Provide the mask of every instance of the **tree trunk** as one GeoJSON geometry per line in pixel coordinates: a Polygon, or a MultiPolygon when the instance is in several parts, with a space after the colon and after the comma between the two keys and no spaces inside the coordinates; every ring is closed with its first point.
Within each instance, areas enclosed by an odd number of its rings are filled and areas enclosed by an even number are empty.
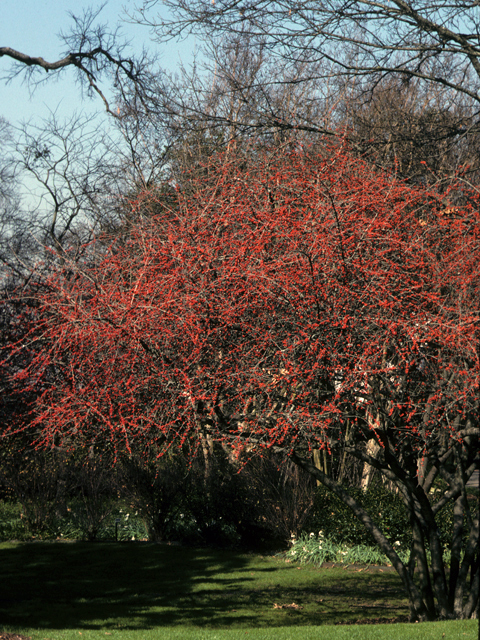
{"type": "MultiPolygon", "coordinates": [[[[374,469],[369,463],[364,463],[364,464],[361,482],[361,489],[365,492],[368,488],[372,479],[374,469]]],[[[376,457],[380,449],[380,446],[375,438],[371,438],[373,439],[368,440],[366,450],[367,454],[374,458],[376,457]]]]}
{"type": "MultiPolygon", "coordinates": [[[[313,458],[315,467],[324,473],[328,476],[330,475],[330,466],[328,457],[328,453],[326,449],[321,450],[313,450],[313,458]]],[[[316,480],[317,486],[321,486],[321,482],[318,480],[316,480]]]]}
{"type": "Polygon", "coordinates": [[[450,574],[449,579],[449,596],[448,601],[449,609],[453,611],[455,602],[455,593],[457,581],[459,577],[463,530],[463,526],[465,502],[464,494],[462,493],[457,499],[454,504],[454,517],[452,541],[451,554],[450,574]]]}
{"type": "Polygon", "coordinates": [[[429,570],[425,550],[425,541],[421,526],[412,513],[412,525],[413,541],[411,555],[409,565],[409,572],[413,581],[415,566],[416,564],[418,568],[418,577],[420,584],[421,593],[428,612],[428,616],[431,620],[435,619],[436,615],[434,599],[429,570]]]}
{"type": "Polygon", "coordinates": [[[420,592],[414,582],[407,569],[400,559],[395,550],[385,536],[372,520],[369,515],[339,484],[315,467],[313,463],[302,458],[293,452],[291,459],[299,466],[308,472],[312,475],[336,495],[352,510],[354,514],[371,534],[381,550],[390,560],[401,579],[408,596],[410,607],[410,620],[425,621],[429,619],[428,611],[420,592]]]}

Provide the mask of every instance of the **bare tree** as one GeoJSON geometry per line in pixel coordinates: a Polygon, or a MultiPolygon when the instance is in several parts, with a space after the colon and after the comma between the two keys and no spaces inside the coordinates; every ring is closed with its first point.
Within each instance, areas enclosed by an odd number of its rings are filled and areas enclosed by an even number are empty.
{"type": "Polygon", "coordinates": [[[109,135],[93,125],[92,118],[75,114],[67,120],[62,120],[53,113],[39,124],[26,124],[20,130],[16,144],[16,168],[24,178],[24,188],[29,198],[30,231],[37,241],[38,249],[42,251],[50,246],[55,252],[75,252],[91,238],[103,219],[112,215],[125,183],[121,172],[112,170],[116,161],[109,135]]]}
{"type": "MultiPolygon", "coordinates": [[[[162,133],[163,175],[166,167],[172,178],[178,182],[186,169],[199,168],[216,151],[245,146],[252,152],[253,147],[284,144],[300,145],[318,140],[319,131],[333,135],[332,114],[338,102],[332,87],[311,76],[315,67],[309,64],[297,65],[284,61],[280,64],[261,43],[247,33],[227,35],[213,42],[206,42],[191,68],[181,66],[175,75],[152,76],[147,96],[142,104],[127,99],[122,108],[142,132],[149,130],[162,133]]],[[[159,148],[157,143],[150,148],[159,148]]]]}
{"type": "Polygon", "coordinates": [[[380,167],[389,169],[417,184],[449,184],[453,176],[461,176],[464,182],[478,184],[478,166],[480,135],[480,122],[477,110],[470,99],[458,100],[454,92],[433,84],[427,85],[415,79],[405,84],[401,78],[392,76],[375,85],[367,92],[354,86],[346,93],[339,107],[339,113],[350,138],[360,152],[380,167]]]}
{"type": "Polygon", "coordinates": [[[32,244],[27,221],[22,206],[20,194],[20,185],[18,175],[16,171],[14,154],[15,138],[12,128],[6,120],[0,117],[0,143],[1,147],[0,166],[0,287],[10,286],[12,282],[25,275],[29,270],[29,261],[32,250],[32,244]]]}
{"type": "MultiPolygon", "coordinates": [[[[400,170],[395,153],[400,153],[402,167],[407,177],[427,178],[428,171],[439,172],[461,166],[467,156],[474,158],[471,139],[477,137],[480,94],[480,6],[476,0],[452,3],[445,0],[378,0],[330,0],[323,2],[309,0],[274,2],[179,0],[144,0],[135,18],[154,31],[159,42],[194,34],[203,38],[218,55],[213,73],[227,81],[230,101],[243,105],[225,120],[238,131],[262,132],[275,129],[289,136],[302,131],[312,136],[347,133],[355,148],[362,153],[367,150],[376,162],[392,167],[392,157],[400,170]],[[221,45],[241,40],[248,50],[261,51],[266,73],[246,76],[239,74],[221,45]],[[295,87],[296,103],[293,109],[285,95],[287,84],[295,87]],[[431,166],[427,172],[419,165],[426,160],[431,166]]],[[[195,108],[210,118],[210,127],[218,125],[218,114],[211,111],[208,100],[195,108]]],[[[210,100],[214,99],[214,86],[212,81],[210,100]]]]}
{"type": "Polygon", "coordinates": [[[10,125],[4,118],[0,116],[0,143],[2,151],[0,157],[0,196],[5,197],[11,197],[12,193],[12,187],[14,179],[8,151],[8,146],[12,139],[12,131],[10,125]]]}
{"type": "Polygon", "coordinates": [[[274,2],[263,0],[259,2],[220,0],[209,3],[199,0],[166,0],[163,4],[173,17],[152,17],[152,10],[161,4],[156,0],[145,0],[139,11],[139,21],[155,29],[159,39],[179,37],[191,32],[217,36],[227,33],[242,33],[246,30],[279,58],[295,62],[307,60],[311,62],[326,59],[332,63],[335,73],[340,74],[381,78],[391,74],[413,77],[446,86],[479,102],[480,56],[479,29],[480,20],[479,3],[475,0],[451,3],[444,0],[377,0],[330,0],[323,2],[309,0],[274,2]]]}
{"type": "Polygon", "coordinates": [[[107,24],[99,24],[97,20],[106,2],[96,9],[86,8],[81,15],[70,13],[72,24],[69,30],[59,35],[64,48],[58,60],[50,62],[39,56],[33,56],[13,49],[7,46],[0,47],[0,58],[5,56],[15,61],[12,67],[4,79],[11,81],[14,77],[23,76],[32,86],[46,80],[45,76],[41,77],[42,70],[56,78],[70,68],[76,72],[76,80],[89,97],[96,95],[100,97],[108,113],[117,118],[119,114],[114,106],[112,109],[110,96],[112,89],[115,97],[125,91],[141,93],[146,77],[154,62],[144,50],[137,58],[129,50],[128,43],[123,39],[119,29],[110,29],[107,24]],[[105,87],[105,81],[112,83],[109,91],[105,87]]]}

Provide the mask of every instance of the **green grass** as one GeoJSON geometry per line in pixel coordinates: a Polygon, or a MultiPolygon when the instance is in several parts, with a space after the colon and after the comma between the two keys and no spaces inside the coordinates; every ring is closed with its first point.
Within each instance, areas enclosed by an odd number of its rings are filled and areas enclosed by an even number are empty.
{"type": "Polygon", "coordinates": [[[36,640],[82,640],[115,637],[119,640],[195,639],[228,640],[235,638],[251,638],[268,640],[322,638],[389,638],[443,638],[477,638],[476,621],[406,625],[329,626],[336,623],[381,618],[395,618],[407,615],[407,606],[398,577],[390,571],[360,571],[349,568],[319,569],[309,565],[298,567],[279,558],[257,556],[226,551],[137,543],[36,543],[0,543],[0,629],[31,636],[36,640]],[[302,608],[274,608],[274,604],[293,604],[302,608]]]}
{"type": "Polygon", "coordinates": [[[478,623],[474,621],[453,621],[416,624],[377,625],[292,627],[277,627],[269,629],[236,629],[206,630],[178,627],[171,629],[161,628],[137,631],[114,631],[70,630],[51,632],[39,631],[35,629],[25,629],[26,634],[34,640],[228,640],[378,640],[476,640],[478,636],[478,623]]]}

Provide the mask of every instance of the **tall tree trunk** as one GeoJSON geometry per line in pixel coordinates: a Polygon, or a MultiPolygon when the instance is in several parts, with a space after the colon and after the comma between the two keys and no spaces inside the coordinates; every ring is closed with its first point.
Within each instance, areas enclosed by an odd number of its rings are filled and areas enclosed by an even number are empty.
{"type": "MultiPolygon", "coordinates": [[[[313,458],[315,467],[324,473],[328,476],[330,475],[330,464],[328,451],[326,449],[320,450],[313,450],[313,458]]],[[[317,486],[321,485],[321,482],[318,480],[316,480],[317,486]]]]}
{"type": "MultiPolygon", "coordinates": [[[[369,463],[364,463],[362,476],[361,483],[361,489],[365,492],[367,490],[371,482],[374,470],[374,468],[369,463]]],[[[367,443],[366,450],[367,454],[374,458],[376,457],[380,449],[380,446],[375,438],[371,438],[367,443]]]]}
{"type": "Polygon", "coordinates": [[[425,541],[421,525],[412,513],[412,524],[413,542],[409,565],[409,572],[413,580],[415,567],[417,564],[418,577],[422,596],[427,608],[429,618],[433,620],[436,616],[435,605],[431,581],[425,549],[425,541]]]}
{"type": "Polygon", "coordinates": [[[462,541],[464,527],[463,527],[465,503],[465,497],[463,493],[457,498],[454,504],[453,517],[454,515],[451,553],[451,557],[449,581],[449,590],[448,603],[450,611],[454,611],[456,585],[459,577],[462,541]]]}
{"type": "Polygon", "coordinates": [[[293,453],[290,458],[298,465],[312,475],[336,495],[352,510],[354,514],[371,534],[381,550],[390,560],[401,579],[408,596],[410,607],[410,620],[425,621],[429,619],[429,614],[420,592],[417,587],[408,570],[402,562],[392,545],[388,540],[383,533],[375,524],[367,512],[360,506],[358,502],[347,493],[339,484],[315,467],[313,463],[293,453]]]}

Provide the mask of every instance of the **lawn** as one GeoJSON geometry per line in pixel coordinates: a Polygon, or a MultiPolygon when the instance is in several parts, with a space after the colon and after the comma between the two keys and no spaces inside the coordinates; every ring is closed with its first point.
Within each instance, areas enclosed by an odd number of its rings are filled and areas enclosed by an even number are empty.
{"type": "Polygon", "coordinates": [[[0,631],[17,632],[37,640],[88,640],[115,636],[117,640],[200,639],[232,640],[241,637],[268,640],[323,638],[410,638],[476,638],[478,626],[475,621],[446,623],[365,625],[350,626],[357,621],[405,620],[408,612],[398,576],[385,568],[336,567],[317,569],[310,566],[298,566],[277,557],[253,555],[224,551],[142,543],[36,543],[0,543],[0,562],[2,577],[0,581],[0,631]]]}

